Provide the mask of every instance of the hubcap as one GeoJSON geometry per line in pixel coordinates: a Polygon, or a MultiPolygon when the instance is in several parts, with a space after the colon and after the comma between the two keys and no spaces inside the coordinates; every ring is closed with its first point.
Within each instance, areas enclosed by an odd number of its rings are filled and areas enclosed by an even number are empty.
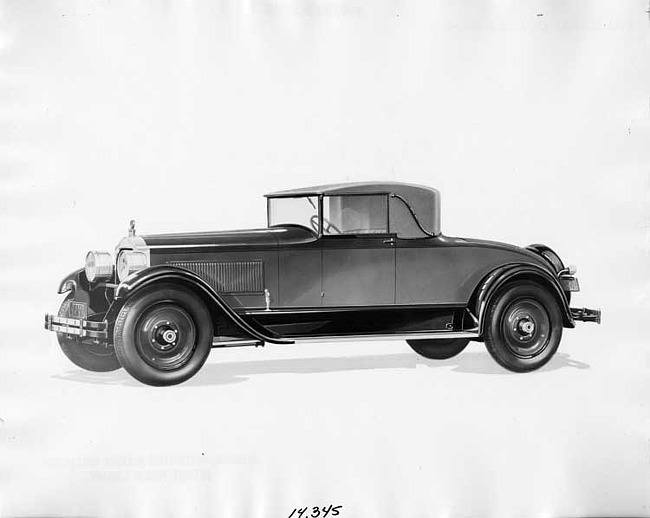
{"type": "Polygon", "coordinates": [[[524,298],[516,300],[510,304],[504,313],[502,324],[503,335],[506,346],[517,356],[523,358],[530,358],[538,355],[546,348],[550,339],[550,320],[548,314],[542,304],[533,299],[524,298]]]}
{"type": "Polygon", "coordinates": [[[177,335],[176,331],[171,329],[166,331],[165,331],[162,336],[164,341],[169,344],[173,344],[176,339],[177,335]]]}
{"type": "Polygon", "coordinates": [[[178,338],[179,332],[177,325],[173,322],[167,321],[156,323],[153,327],[150,340],[153,347],[162,351],[167,350],[173,346],[175,346],[178,338]]]}
{"type": "Polygon", "coordinates": [[[173,370],[182,367],[190,358],[194,349],[196,340],[196,329],[192,318],[185,310],[175,304],[167,303],[161,303],[147,310],[138,321],[136,329],[136,344],[138,352],[145,362],[154,367],[161,370],[173,370]]]}
{"type": "Polygon", "coordinates": [[[535,329],[535,325],[533,321],[529,319],[525,317],[520,319],[515,330],[519,330],[522,334],[527,335],[532,335],[535,329]]]}

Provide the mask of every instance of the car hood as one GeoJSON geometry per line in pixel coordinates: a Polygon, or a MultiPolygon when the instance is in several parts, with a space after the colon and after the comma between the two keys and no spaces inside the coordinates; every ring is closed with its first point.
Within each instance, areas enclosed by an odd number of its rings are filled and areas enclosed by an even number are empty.
{"type": "Polygon", "coordinates": [[[269,228],[242,230],[175,233],[149,235],[141,236],[148,247],[157,248],[211,247],[226,247],[230,246],[237,247],[247,246],[260,247],[275,247],[279,245],[305,242],[316,239],[315,234],[303,227],[295,226],[281,226],[269,228]]]}

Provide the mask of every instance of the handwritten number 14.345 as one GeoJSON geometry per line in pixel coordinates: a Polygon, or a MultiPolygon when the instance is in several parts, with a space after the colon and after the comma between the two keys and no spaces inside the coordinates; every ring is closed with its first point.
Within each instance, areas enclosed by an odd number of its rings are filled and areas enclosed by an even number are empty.
{"type": "Polygon", "coordinates": [[[309,507],[299,508],[294,508],[288,518],[325,518],[329,515],[330,516],[335,516],[339,515],[339,512],[342,507],[341,505],[335,506],[330,505],[328,508],[324,507],[320,508],[315,506],[310,509],[309,507]]]}

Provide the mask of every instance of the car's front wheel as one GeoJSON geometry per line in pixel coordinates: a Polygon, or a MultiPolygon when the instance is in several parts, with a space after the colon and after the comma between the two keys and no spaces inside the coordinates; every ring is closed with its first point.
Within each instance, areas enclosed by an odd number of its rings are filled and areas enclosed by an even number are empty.
{"type": "MultiPolygon", "coordinates": [[[[62,333],[57,333],[57,339],[60,346],[67,358],[79,367],[85,370],[96,372],[107,372],[119,369],[120,365],[113,346],[102,343],[95,343],[91,338],[81,338],[75,337],[62,333]]],[[[57,316],[66,317],[70,317],[69,310],[72,300],[72,296],[70,296],[63,301],[57,316]]]]}
{"type": "Polygon", "coordinates": [[[484,338],[487,349],[493,358],[502,366],[514,372],[526,372],[540,368],[548,362],[557,350],[562,336],[563,324],[559,306],[549,291],[538,284],[526,281],[510,283],[503,287],[491,302],[486,313],[486,326],[484,332],[484,338]]]}
{"type": "Polygon", "coordinates": [[[146,384],[157,386],[173,385],[185,381],[194,375],[203,365],[207,358],[211,348],[213,335],[213,327],[210,315],[204,304],[191,291],[172,285],[162,285],[147,289],[126,302],[120,311],[115,324],[114,339],[116,353],[121,364],[133,377],[146,384]]]}
{"type": "Polygon", "coordinates": [[[469,343],[469,339],[422,339],[418,340],[407,340],[407,342],[415,352],[426,358],[431,359],[442,360],[451,358],[457,355],[465,349],[469,343]]]}

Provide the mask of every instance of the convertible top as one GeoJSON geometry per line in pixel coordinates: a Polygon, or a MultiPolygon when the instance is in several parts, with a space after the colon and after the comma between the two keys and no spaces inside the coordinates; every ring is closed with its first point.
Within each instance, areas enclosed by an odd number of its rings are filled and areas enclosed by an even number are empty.
{"type": "Polygon", "coordinates": [[[438,235],[440,231],[440,193],[435,189],[426,186],[397,182],[352,182],[348,183],[328,184],[274,192],[264,195],[268,198],[294,197],[327,195],[394,194],[404,199],[413,210],[421,225],[433,235],[438,235]]]}

